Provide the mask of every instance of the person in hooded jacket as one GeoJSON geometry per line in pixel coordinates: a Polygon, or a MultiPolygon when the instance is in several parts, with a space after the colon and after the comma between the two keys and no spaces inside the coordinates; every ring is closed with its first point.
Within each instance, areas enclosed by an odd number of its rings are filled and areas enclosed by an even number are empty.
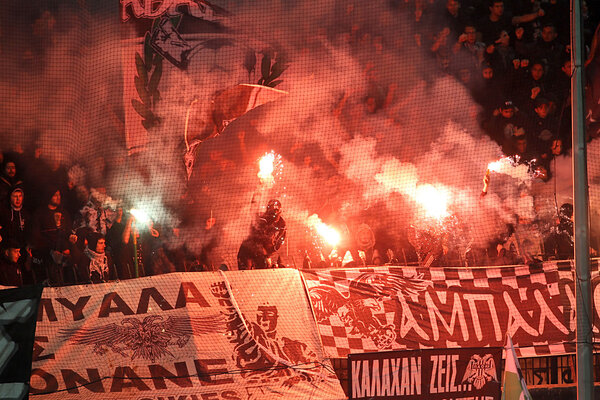
{"type": "Polygon", "coordinates": [[[251,227],[249,236],[243,241],[240,247],[237,258],[238,264],[238,269],[242,270],[251,269],[261,269],[274,267],[278,266],[271,259],[284,242],[286,237],[286,223],[281,214],[281,201],[273,199],[269,202],[264,213],[257,216],[251,227]]]}
{"type": "Polygon", "coordinates": [[[3,240],[10,239],[16,240],[23,251],[29,242],[31,223],[29,213],[23,208],[24,200],[24,192],[22,188],[18,187],[11,192],[9,199],[8,204],[0,209],[0,236],[3,240]]]}

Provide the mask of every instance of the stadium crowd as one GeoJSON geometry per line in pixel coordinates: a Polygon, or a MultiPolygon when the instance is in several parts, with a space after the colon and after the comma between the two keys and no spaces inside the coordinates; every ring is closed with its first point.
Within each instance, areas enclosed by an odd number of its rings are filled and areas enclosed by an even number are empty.
{"type": "MultiPolygon", "coordinates": [[[[417,0],[411,4],[418,29],[415,39],[426,55],[438,65],[437,73],[452,75],[468,89],[480,107],[478,121],[483,132],[499,144],[505,156],[513,157],[516,163],[526,164],[539,182],[547,182],[553,175],[553,161],[571,150],[570,77],[571,73],[569,3],[565,0],[490,0],[447,0],[442,3],[417,0]]],[[[126,211],[101,188],[88,188],[82,178],[81,166],[47,162],[39,149],[19,150],[0,153],[0,192],[0,285],[16,286],[37,283],[60,285],[101,282],[179,271],[215,270],[204,254],[193,254],[185,249],[167,248],[161,228],[137,229],[134,216],[126,211]]],[[[600,135],[600,117],[593,85],[600,80],[600,63],[598,33],[592,30],[597,21],[588,16],[586,28],[588,86],[587,91],[589,108],[587,124],[589,141],[600,135]]],[[[555,221],[545,232],[543,255],[545,259],[571,258],[573,249],[572,205],[564,204],[557,208],[555,221]]],[[[478,264],[507,264],[528,261],[507,245],[507,236],[485,248],[486,260],[478,259],[478,264]]],[[[375,247],[359,264],[401,263],[414,261],[415,249],[403,251],[375,247]]],[[[365,98],[365,108],[373,113],[387,106],[388,93],[365,98]]],[[[211,229],[216,221],[208,220],[206,229],[211,229]]],[[[536,220],[522,216],[522,222],[536,220]]],[[[305,260],[305,267],[311,267],[310,260],[305,260]]]]}
{"type": "MultiPolygon", "coordinates": [[[[517,215],[517,226],[510,229],[507,235],[489,246],[486,252],[487,262],[493,264],[510,264],[532,261],[523,243],[517,244],[521,251],[507,246],[506,238],[519,230],[542,230],[541,247],[532,251],[547,259],[559,259],[572,258],[573,246],[572,205],[556,203],[558,189],[545,187],[541,182],[548,182],[557,171],[557,161],[563,165],[570,164],[571,135],[571,87],[570,16],[569,2],[560,0],[531,1],[513,0],[490,0],[484,3],[476,0],[445,0],[445,10],[440,14],[434,12],[428,20],[425,12],[419,14],[423,24],[435,27],[429,41],[432,55],[443,71],[456,77],[470,92],[474,100],[481,106],[478,118],[481,129],[500,146],[504,155],[512,158],[516,164],[525,164],[537,182],[536,196],[553,198],[555,212],[549,225],[542,215],[517,215]]],[[[584,32],[586,47],[586,124],[588,141],[596,139],[600,134],[598,97],[600,76],[600,68],[597,20],[584,3],[584,32]]],[[[556,182],[571,179],[563,172],[563,176],[556,176],[556,182]]],[[[484,195],[490,182],[488,175],[484,180],[484,195]]],[[[597,250],[593,243],[591,250],[593,255],[597,250]]],[[[535,204],[534,209],[542,208],[535,204]]]]}

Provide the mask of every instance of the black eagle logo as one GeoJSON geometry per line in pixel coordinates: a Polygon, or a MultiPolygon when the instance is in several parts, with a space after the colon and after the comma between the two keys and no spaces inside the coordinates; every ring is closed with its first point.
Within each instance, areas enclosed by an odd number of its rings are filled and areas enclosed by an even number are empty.
{"type": "Polygon", "coordinates": [[[222,333],[225,329],[225,316],[220,315],[201,317],[171,316],[164,320],[163,316],[155,315],[146,316],[143,320],[133,317],[124,318],[119,325],[115,323],[107,324],[89,328],[83,327],[59,330],[60,339],[69,341],[73,345],[92,345],[94,354],[103,355],[110,350],[132,360],[139,358],[154,362],[166,355],[174,356],[167,348],[171,345],[177,345],[180,349],[187,344],[191,336],[197,336],[212,333],[222,333]]]}

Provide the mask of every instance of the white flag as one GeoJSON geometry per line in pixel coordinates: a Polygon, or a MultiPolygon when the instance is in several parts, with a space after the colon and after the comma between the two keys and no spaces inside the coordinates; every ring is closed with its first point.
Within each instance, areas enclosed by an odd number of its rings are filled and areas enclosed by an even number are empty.
{"type": "Polygon", "coordinates": [[[502,397],[502,400],[533,400],[527,389],[524,377],[523,377],[516,353],[510,336],[507,335],[507,342],[505,348],[506,359],[505,359],[504,382],[502,397]]]}

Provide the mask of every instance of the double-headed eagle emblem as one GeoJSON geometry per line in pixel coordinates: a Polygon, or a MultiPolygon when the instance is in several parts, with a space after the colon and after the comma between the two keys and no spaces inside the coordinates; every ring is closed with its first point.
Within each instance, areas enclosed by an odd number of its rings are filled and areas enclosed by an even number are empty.
{"type": "Polygon", "coordinates": [[[99,355],[105,355],[109,350],[132,360],[139,358],[154,362],[166,355],[174,356],[166,347],[175,345],[181,348],[187,344],[191,336],[224,332],[225,322],[224,316],[218,315],[203,317],[171,316],[166,319],[158,315],[149,315],[141,320],[134,317],[128,317],[123,319],[120,324],[112,323],[89,328],[85,327],[59,330],[59,334],[73,345],[93,345],[92,351],[99,355]]]}
{"type": "Polygon", "coordinates": [[[492,354],[488,354],[482,357],[476,354],[471,357],[471,358],[468,364],[463,378],[463,382],[467,382],[473,385],[476,389],[480,389],[489,381],[497,382],[496,367],[492,354]]]}
{"type": "Polygon", "coordinates": [[[431,282],[423,279],[423,274],[412,277],[406,277],[392,273],[368,272],[361,274],[350,282],[347,295],[343,294],[334,287],[329,285],[321,285],[310,288],[309,291],[316,317],[319,323],[329,320],[333,316],[337,316],[349,331],[350,334],[356,334],[372,340],[378,349],[386,349],[391,347],[396,338],[395,324],[383,324],[374,314],[382,310],[380,302],[384,300],[406,297],[416,298],[420,292],[424,292],[431,282]]]}

